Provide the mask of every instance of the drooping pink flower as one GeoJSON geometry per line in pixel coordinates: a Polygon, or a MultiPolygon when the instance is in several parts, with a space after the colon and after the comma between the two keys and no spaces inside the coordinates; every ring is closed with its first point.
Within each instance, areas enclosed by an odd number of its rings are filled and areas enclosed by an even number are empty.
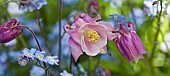
{"type": "MultiPolygon", "coordinates": [[[[134,28],[134,26],[132,22],[129,22],[128,25],[129,28],[130,26],[130,34],[132,38],[132,42],[133,42],[135,47],[138,51],[140,54],[144,54],[148,53],[147,52],[145,49],[141,39],[140,38],[137,34],[134,28]]],[[[142,56],[143,55],[141,55],[141,56],[142,56]]]]}
{"type": "Polygon", "coordinates": [[[130,32],[128,32],[128,31],[124,25],[120,24],[120,29],[122,30],[118,32],[120,32],[120,35],[115,38],[114,41],[115,41],[118,48],[121,54],[122,54],[131,64],[133,60],[137,63],[140,58],[143,58],[143,54],[146,54],[147,53],[144,48],[144,46],[138,35],[137,36],[135,29],[134,31],[134,27],[132,23],[130,22],[129,21],[128,25],[130,28],[130,32]]]}
{"type": "Polygon", "coordinates": [[[7,22],[6,22],[0,26],[0,43],[6,43],[14,39],[19,36],[19,35],[23,33],[23,29],[20,27],[15,27],[20,25],[20,22],[16,22],[18,21],[15,19],[13,19],[11,20],[7,22]]]}
{"type": "Polygon", "coordinates": [[[66,32],[70,35],[69,42],[68,42],[71,48],[71,52],[73,57],[74,57],[75,61],[77,61],[77,60],[81,54],[83,54],[84,51],[87,55],[92,56],[94,56],[100,53],[106,53],[106,49],[107,39],[112,40],[114,38],[116,38],[117,34],[111,32],[115,29],[111,28],[109,28],[107,27],[111,27],[111,25],[105,22],[97,22],[95,21],[100,19],[100,15],[98,14],[96,18],[91,18],[88,14],[82,13],[81,15],[80,13],[80,18],[75,19],[74,23],[70,26],[71,25],[65,25],[64,28],[66,32]]]}

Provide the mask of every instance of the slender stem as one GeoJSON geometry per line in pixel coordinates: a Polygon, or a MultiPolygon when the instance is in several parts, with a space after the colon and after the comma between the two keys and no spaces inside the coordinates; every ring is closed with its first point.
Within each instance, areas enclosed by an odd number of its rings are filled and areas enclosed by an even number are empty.
{"type": "Polygon", "coordinates": [[[25,28],[30,31],[36,41],[37,44],[40,51],[42,52],[42,50],[39,42],[35,34],[32,30],[30,30],[32,29],[27,26],[16,26],[19,27],[25,28]]]}
{"type": "MultiPolygon", "coordinates": [[[[20,27],[28,29],[31,33],[35,39],[37,44],[40,51],[42,52],[42,50],[40,46],[40,44],[35,34],[31,29],[32,28],[30,28],[26,26],[18,26],[16,27],[20,27]]],[[[46,68],[47,66],[45,62],[43,62],[44,67],[46,68]]],[[[48,76],[48,74],[46,70],[45,73],[46,71],[46,76],[48,76]]]]}
{"type": "Polygon", "coordinates": [[[90,76],[90,66],[91,68],[90,64],[91,60],[89,55],[88,60],[88,75],[90,76]]]}
{"type": "Polygon", "coordinates": [[[100,63],[100,61],[101,55],[99,55],[97,62],[95,66],[94,72],[96,70],[97,68],[97,67],[100,63]]]}
{"type": "MultiPolygon", "coordinates": [[[[60,62],[61,58],[61,49],[62,51],[61,47],[62,43],[61,42],[62,38],[61,40],[61,28],[62,30],[61,25],[62,13],[62,0],[60,0],[60,4],[58,5],[60,5],[59,12],[59,30],[58,28],[59,32],[59,48],[58,52],[59,60],[60,62]]],[[[61,72],[61,64],[59,61],[59,67],[59,68],[61,72]]]]}
{"type": "Polygon", "coordinates": [[[71,52],[70,54],[70,73],[72,73],[72,63],[73,59],[72,61],[73,58],[71,52]]]}
{"type": "Polygon", "coordinates": [[[95,66],[94,70],[93,74],[94,72],[93,76],[95,76],[95,72],[97,68],[100,63],[101,55],[99,55],[97,62],[95,66]]]}
{"type": "MultiPolygon", "coordinates": [[[[162,11],[162,0],[160,0],[161,9],[158,17],[158,26],[156,34],[154,41],[157,41],[159,32],[160,32],[160,23],[162,11]]],[[[157,44],[154,44],[153,48],[152,49],[151,60],[154,56],[154,51],[156,48],[157,44]]]]}
{"type": "Polygon", "coordinates": [[[38,17],[37,18],[38,26],[42,35],[45,45],[49,51],[51,54],[52,52],[48,45],[44,34],[41,26],[40,15],[40,13],[36,6],[30,1],[28,2],[31,4],[32,4],[36,11],[38,17]]]}
{"type": "MultiPolygon", "coordinates": [[[[159,15],[157,16],[158,20],[158,25],[157,30],[154,41],[157,41],[160,30],[160,22],[162,11],[162,0],[160,0],[161,9],[159,15]]],[[[154,44],[152,49],[151,52],[151,56],[149,60],[150,62],[151,71],[153,74],[154,75],[155,75],[154,66],[152,64],[152,59],[154,56],[154,52],[156,48],[157,44],[154,44]]]]}

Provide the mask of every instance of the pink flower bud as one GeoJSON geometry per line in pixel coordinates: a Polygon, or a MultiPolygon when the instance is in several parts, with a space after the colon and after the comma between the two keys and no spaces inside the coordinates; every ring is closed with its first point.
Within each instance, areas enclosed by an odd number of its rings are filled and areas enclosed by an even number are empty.
{"type": "Polygon", "coordinates": [[[20,27],[16,27],[20,25],[20,22],[16,22],[18,21],[15,19],[13,19],[11,20],[7,22],[6,22],[0,26],[0,43],[6,43],[14,39],[20,35],[21,33],[22,35],[23,29],[20,27]]]}

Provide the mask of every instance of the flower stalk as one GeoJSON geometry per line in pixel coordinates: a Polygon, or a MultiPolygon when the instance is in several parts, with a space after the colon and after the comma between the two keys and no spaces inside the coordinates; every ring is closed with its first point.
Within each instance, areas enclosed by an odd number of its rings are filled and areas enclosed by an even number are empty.
{"type": "MultiPolygon", "coordinates": [[[[39,42],[35,34],[31,29],[32,28],[30,28],[26,26],[18,26],[14,28],[20,27],[25,28],[30,31],[36,41],[37,44],[40,51],[42,52],[42,50],[39,42]]],[[[47,66],[45,62],[43,62],[44,68],[47,68],[47,66]]],[[[49,76],[47,70],[46,72],[46,76],[49,76]]]]}
{"type": "Polygon", "coordinates": [[[38,26],[42,35],[45,45],[49,51],[51,53],[52,53],[51,50],[48,45],[44,34],[41,26],[40,15],[40,13],[36,6],[30,1],[29,0],[30,4],[32,4],[35,9],[37,14],[37,18],[38,26]]]}
{"type": "MultiPolygon", "coordinates": [[[[59,60],[59,62],[61,59],[61,49],[62,51],[61,47],[62,43],[61,42],[62,39],[61,34],[61,29],[62,29],[61,25],[62,13],[62,0],[60,0],[59,9],[59,30],[58,28],[59,32],[59,47],[58,54],[59,58],[58,56],[59,60]]],[[[60,62],[59,63],[59,70],[61,73],[61,62],[60,62]]]]}

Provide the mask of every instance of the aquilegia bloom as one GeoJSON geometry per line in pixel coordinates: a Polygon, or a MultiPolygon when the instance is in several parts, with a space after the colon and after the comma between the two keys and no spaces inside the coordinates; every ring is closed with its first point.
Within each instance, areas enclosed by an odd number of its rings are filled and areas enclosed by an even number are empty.
{"type": "Polygon", "coordinates": [[[147,53],[145,49],[144,50],[144,46],[138,35],[137,36],[135,29],[134,31],[134,26],[131,21],[130,23],[129,21],[128,26],[129,28],[130,26],[130,32],[128,32],[128,31],[124,25],[120,24],[120,29],[122,30],[118,32],[122,33],[116,38],[113,40],[115,41],[118,48],[122,55],[130,62],[134,61],[133,60],[137,63],[139,59],[139,58],[143,58],[143,54],[146,54],[147,53]]]}
{"type": "Polygon", "coordinates": [[[95,21],[100,19],[100,15],[98,13],[96,18],[91,18],[88,14],[82,13],[79,18],[75,19],[74,23],[70,26],[71,25],[65,25],[64,28],[66,32],[70,35],[69,41],[68,42],[71,48],[72,57],[73,56],[75,61],[77,61],[77,60],[81,54],[83,54],[84,51],[87,55],[91,56],[94,56],[100,53],[106,53],[106,49],[107,39],[111,40],[115,38],[117,35],[117,34],[110,32],[115,30],[109,23],[103,22],[97,22],[95,21]]]}
{"type": "Polygon", "coordinates": [[[36,6],[37,9],[40,9],[42,6],[47,4],[47,1],[45,0],[20,0],[20,9],[24,11],[33,11],[35,8],[36,6]],[[35,6],[35,7],[34,7],[34,6],[35,6]]]}
{"type": "Polygon", "coordinates": [[[23,28],[19,27],[16,27],[20,25],[20,22],[16,22],[18,21],[15,19],[13,19],[11,20],[7,22],[6,22],[0,26],[0,43],[5,43],[9,42],[17,37],[21,34],[23,33],[23,28]]]}

